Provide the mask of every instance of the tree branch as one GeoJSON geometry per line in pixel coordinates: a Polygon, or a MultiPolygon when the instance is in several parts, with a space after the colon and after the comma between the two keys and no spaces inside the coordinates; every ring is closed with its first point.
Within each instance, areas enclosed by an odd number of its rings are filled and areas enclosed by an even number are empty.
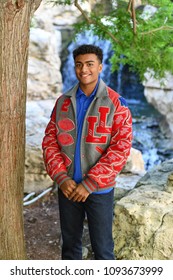
{"type": "Polygon", "coordinates": [[[136,17],[135,4],[135,0],[129,0],[128,6],[127,9],[128,13],[129,12],[132,19],[133,25],[133,33],[136,34],[136,17]]]}
{"type": "Polygon", "coordinates": [[[132,0],[132,14],[133,28],[133,33],[136,34],[136,18],[135,5],[135,0],[132,0]]]}
{"type": "MultiPolygon", "coordinates": [[[[95,21],[90,19],[82,8],[79,4],[77,0],[75,0],[74,4],[81,13],[89,25],[90,24],[98,25],[99,24],[95,21]]],[[[110,36],[113,41],[121,45],[120,41],[107,29],[106,29],[104,25],[102,25],[101,28],[104,29],[105,32],[110,36]]]]}
{"type": "Polygon", "coordinates": [[[130,14],[132,16],[131,10],[132,0],[129,0],[129,1],[128,5],[127,10],[130,14]]]}
{"type": "Polygon", "coordinates": [[[162,30],[173,30],[173,27],[169,26],[162,26],[160,27],[149,31],[143,32],[141,32],[140,35],[146,35],[162,30]]]}
{"type": "Polygon", "coordinates": [[[33,13],[37,10],[40,5],[42,1],[43,0],[32,0],[33,4],[32,5],[32,13],[33,13]]]}
{"type": "Polygon", "coordinates": [[[77,8],[81,13],[85,19],[89,24],[92,24],[93,22],[87,15],[80,5],[79,4],[77,0],[75,0],[75,2],[74,3],[77,8]]]}

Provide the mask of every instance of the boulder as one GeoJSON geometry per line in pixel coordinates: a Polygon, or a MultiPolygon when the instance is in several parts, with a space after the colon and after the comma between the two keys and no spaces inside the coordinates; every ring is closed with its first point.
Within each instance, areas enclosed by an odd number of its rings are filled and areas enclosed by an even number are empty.
{"type": "Polygon", "coordinates": [[[173,140],[173,121],[172,123],[173,117],[173,77],[170,73],[166,73],[166,77],[160,81],[157,80],[153,78],[150,74],[151,73],[146,73],[146,80],[144,83],[145,88],[144,90],[144,94],[148,102],[152,104],[164,117],[164,121],[160,123],[162,131],[166,133],[167,137],[171,137],[173,140]],[[167,129],[165,129],[165,124],[167,127],[167,129]]]}
{"type": "Polygon", "coordinates": [[[163,164],[155,167],[144,175],[138,182],[134,188],[123,198],[116,202],[115,209],[115,215],[113,229],[113,233],[115,245],[115,252],[117,259],[134,260],[173,260],[173,242],[172,244],[173,237],[173,159],[161,163],[163,164]]]}
{"type": "Polygon", "coordinates": [[[125,166],[122,171],[122,173],[128,173],[128,172],[133,174],[144,175],[146,173],[145,168],[144,162],[142,154],[139,150],[135,149],[132,147],[130,152],[130,156],[129,156],[125,166]]]}

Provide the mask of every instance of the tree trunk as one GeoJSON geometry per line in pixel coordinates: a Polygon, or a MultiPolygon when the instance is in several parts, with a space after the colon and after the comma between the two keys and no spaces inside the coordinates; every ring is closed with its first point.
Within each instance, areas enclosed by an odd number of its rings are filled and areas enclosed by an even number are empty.
{"type": "Polygon", "coordinates": [[[0,260],[17,260],[26,258],[24,237],[23,218],[23,195],[24,177],[25,155],[25,121],[27,81],[27,69],[28,53],[29,37],[30,19],[34,8],[36,9],[41,1],[27,0],[0,0],[0,260]]]}

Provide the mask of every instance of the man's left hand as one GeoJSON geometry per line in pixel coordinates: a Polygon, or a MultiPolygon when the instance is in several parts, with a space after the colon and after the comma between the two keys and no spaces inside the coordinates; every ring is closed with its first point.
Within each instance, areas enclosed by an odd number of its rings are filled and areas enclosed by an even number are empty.
{"type": "Polygon", "coordinates": [[[71,200],[78,202],[85,202],[90,193],[86,190],[84,186],[80,183],[81,184],[78,184],[74,191],[71,194],[68,198],[71,200]]]}

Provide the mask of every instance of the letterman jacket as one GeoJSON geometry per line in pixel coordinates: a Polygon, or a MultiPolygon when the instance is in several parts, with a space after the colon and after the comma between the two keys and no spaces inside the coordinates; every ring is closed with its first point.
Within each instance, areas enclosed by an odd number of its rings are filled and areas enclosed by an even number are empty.
{"type": "MultiPolygon", "coordinates": [[[[82,183],[90,193],[105,190],[115,186],[115,178],[124,166],[130,153],[132,141],[132,119],[130,111],[120,95],[107,86],[101,79],[100,81],[97,92],[86,113],[82,129],[81,146],[81,162],[83,178],[82,183]]],[[[42,144],[44,161],[48,175],[60,186],[65,180],[73,178],[75,145],[77,136],[76,121],[76,93],[78,84],[66,93],[58,98],[52,112],[51,118],[46,128],[42,144]]]]}

